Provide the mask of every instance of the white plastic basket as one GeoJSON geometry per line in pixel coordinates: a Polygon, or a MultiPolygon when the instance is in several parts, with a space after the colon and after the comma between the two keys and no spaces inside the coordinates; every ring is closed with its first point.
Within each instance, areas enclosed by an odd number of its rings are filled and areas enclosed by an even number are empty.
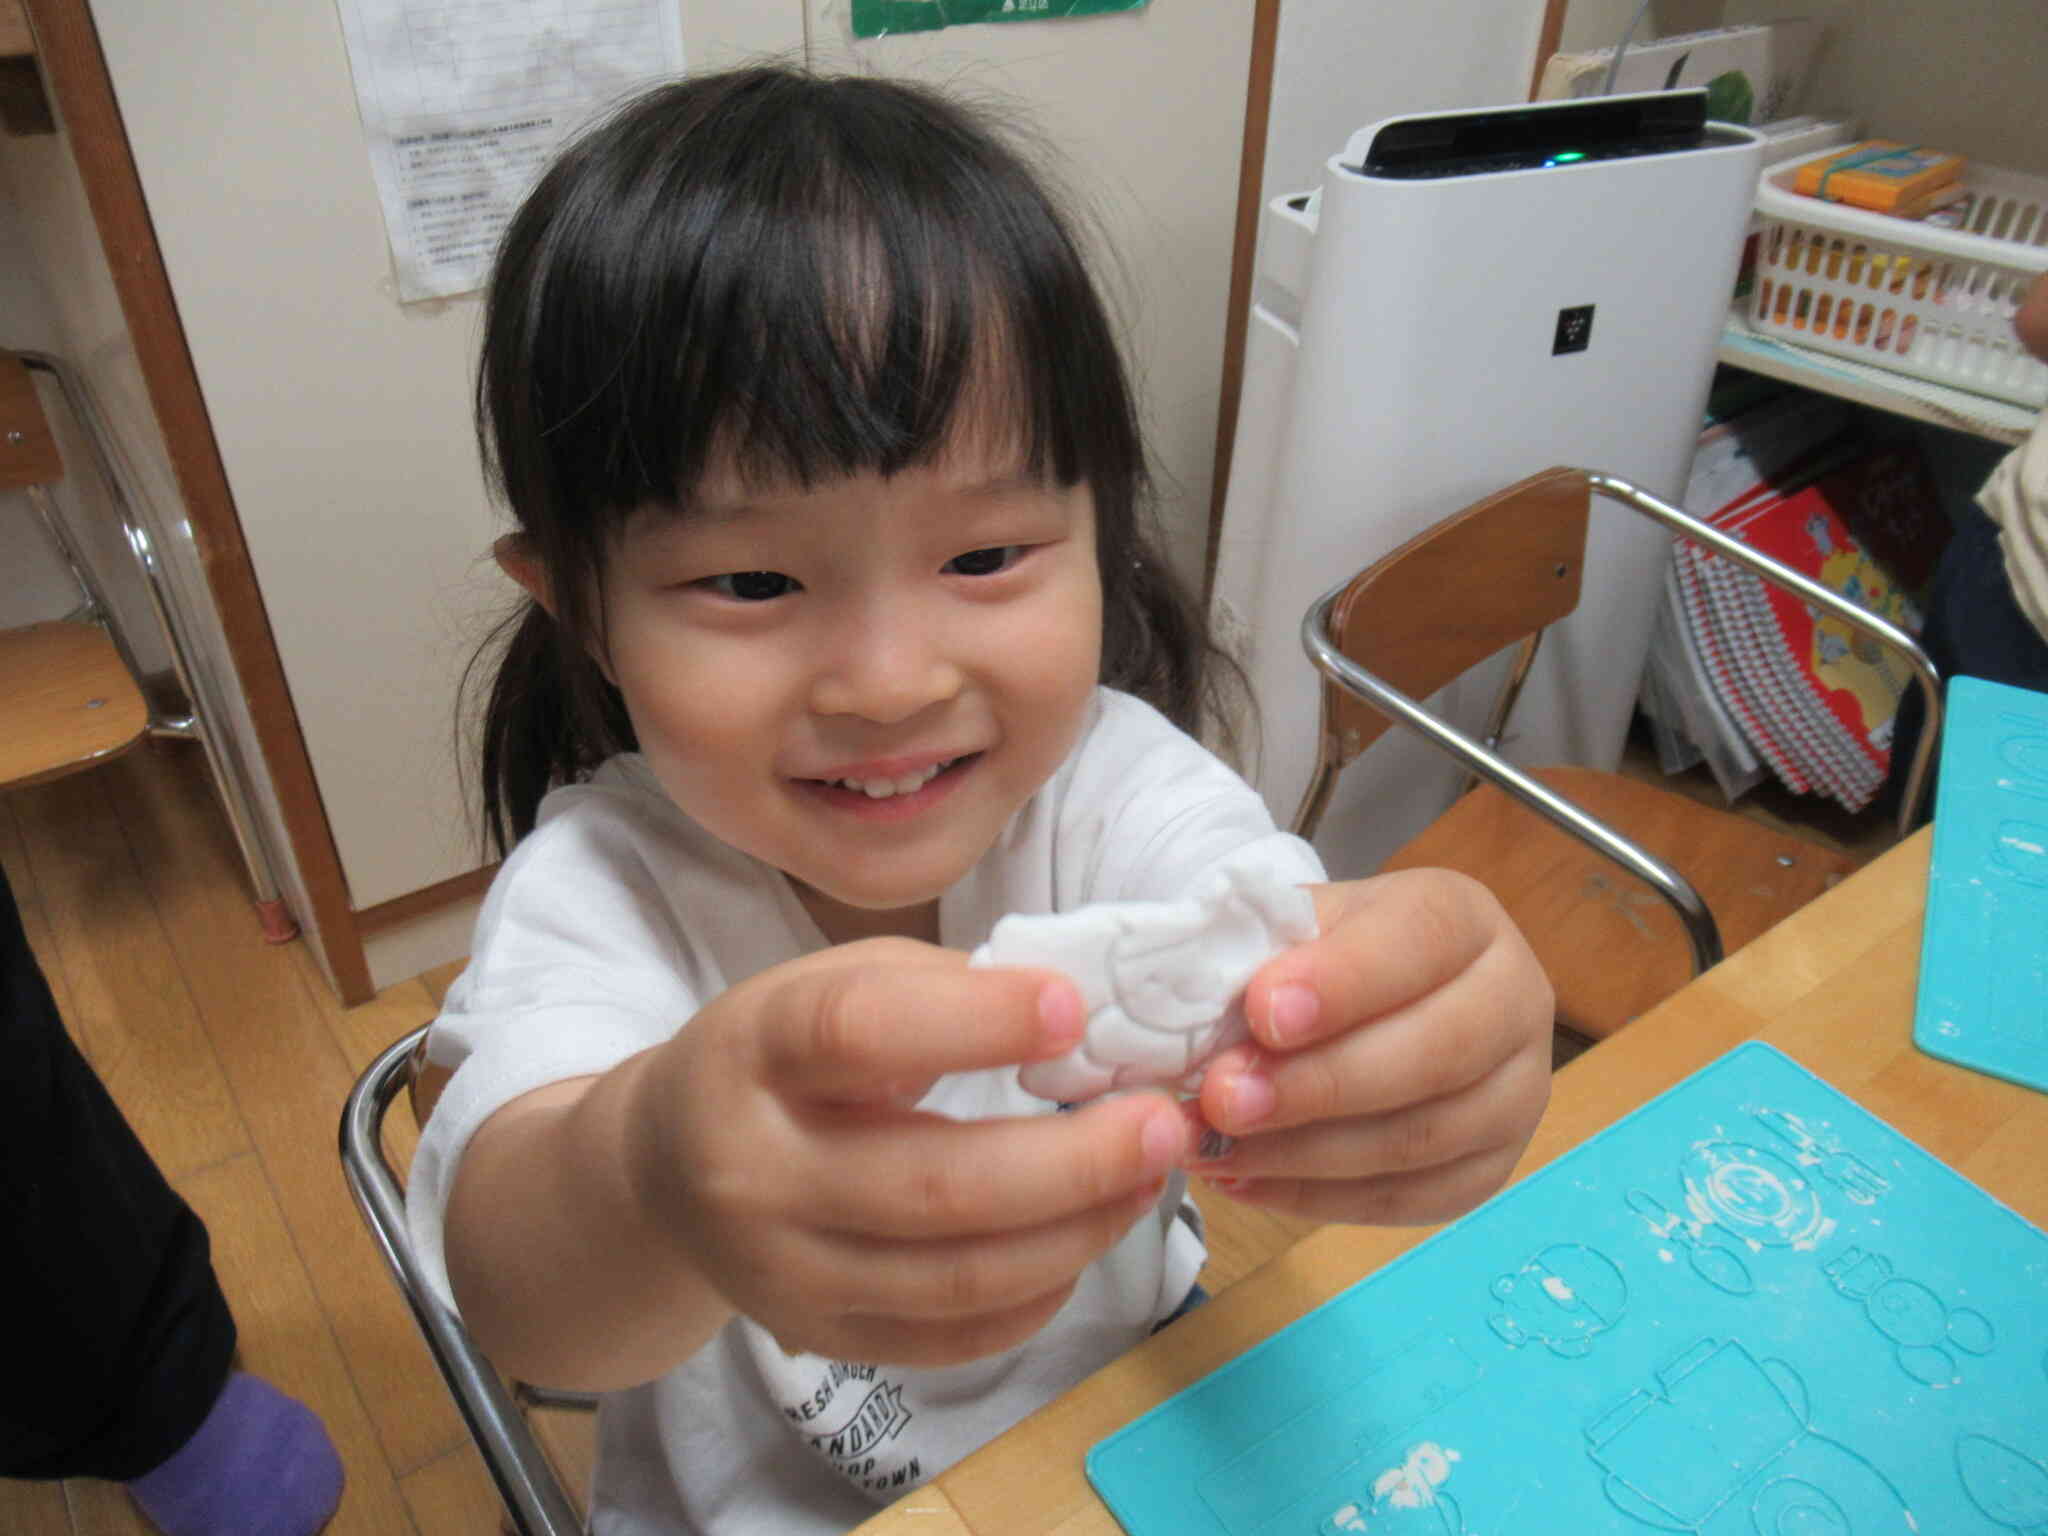
{"type": "Polygon", "coordinates": [[[2048,405],[2048,367],[2021,348],[2012,333],[2011,318],[2029,282],[2048,266],[2048,178],[1972,164],[1965,172],[1960,224],[1952,229],[1893,217],[1801,195],[1793,189],[1800,165],[1841,151],[1840,146],[1769,167],[1761,178],[1756,205],[1761,229],[1750,306],[1751,325],[1764,336],[2030,407],[2048,405]]]}

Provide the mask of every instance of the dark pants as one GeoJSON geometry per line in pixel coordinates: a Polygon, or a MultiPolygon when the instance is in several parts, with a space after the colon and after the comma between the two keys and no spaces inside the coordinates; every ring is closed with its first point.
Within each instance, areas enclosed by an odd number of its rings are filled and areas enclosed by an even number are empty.
{"type": "MultiPolygon", "coordinates": [[[[1943,680],[1963,675],[2048,692],[2048,643],[2016,603],[2005,568],[1996,525],[1972,501],[1963,510],[1930,584],[1920,641],[1943,680]]],[[[1899,707],[1887,799],[1895,805],[1925,720],[1918,686],[1909,688],[1899,707]]],[[[1931,790],[1920,811],[1923,822],[1933,812],[1931,790]]]]}
{"type": "Polygon", "coordinates": [[[235,1327],[212,1271],[206,1228],[164,1179],[66,1032],[26,938],[13,896],[0,871],[0,1245],[8,1281],[0,1349],[0,1476],[43,1479],[82,1476],[127,1481],[154,1469],[195,1434],[226,1382],[235,1346],[235,1327]]]}

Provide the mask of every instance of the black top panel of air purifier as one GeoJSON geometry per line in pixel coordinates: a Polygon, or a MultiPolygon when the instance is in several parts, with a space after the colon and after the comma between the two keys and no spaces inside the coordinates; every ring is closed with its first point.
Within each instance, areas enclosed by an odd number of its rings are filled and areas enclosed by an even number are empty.
{"type": "Polygon", "coordinates": [[[1434,179],[1556,167],[1693,150],[1729,141],[1711,129],[1705,115],[1706,92],[1696,89],[1561,103],[1544,103],[1398,120],[1382,126],[1374,135],[1363,163],[1354,169],[1364,176],[1394,179],[1434,179]]]}

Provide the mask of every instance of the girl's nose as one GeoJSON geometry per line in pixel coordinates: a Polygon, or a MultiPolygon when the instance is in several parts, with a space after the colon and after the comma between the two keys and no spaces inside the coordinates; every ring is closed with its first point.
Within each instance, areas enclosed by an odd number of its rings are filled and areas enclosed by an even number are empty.
{"type": "Polygon", "coordinates": [[[819,669],[812,689],[812,707],[818,714],[855,716],[883,724],[895,724],[910,719],[933,704],[957,695],[964,677],[945,643],[941,627],[921,621],[917,615],[875,615],[871,612],[843,626],[829,641],[829,653],[818,658],[819,669]]]}

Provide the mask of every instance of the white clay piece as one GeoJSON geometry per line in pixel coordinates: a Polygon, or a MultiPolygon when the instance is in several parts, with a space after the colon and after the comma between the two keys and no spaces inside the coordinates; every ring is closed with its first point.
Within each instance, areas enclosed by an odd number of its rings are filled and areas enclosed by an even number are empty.
{"type": "Polygon", "coordinates": [[[1028,966],[1060,971],[1077,983],[1089,1015],[1083,1043],[1058,1058],[1026,1064],[1019,1082],[1029,1093],[1064,1104],[1085,1101],[1112,1090],[1156,1085],[1193,1093],[1210,1058],[1248,1035],[1242,997],[1249,980],[1269,958],[1316,935],[1315,905],[1307,890],[1256,872],[1228,868],[1209,877],[1188,898],[1166,902],[1099,903],[1065,914],[1009,916],[999,921],[970,962],[982,966],[1028,966]]]}

